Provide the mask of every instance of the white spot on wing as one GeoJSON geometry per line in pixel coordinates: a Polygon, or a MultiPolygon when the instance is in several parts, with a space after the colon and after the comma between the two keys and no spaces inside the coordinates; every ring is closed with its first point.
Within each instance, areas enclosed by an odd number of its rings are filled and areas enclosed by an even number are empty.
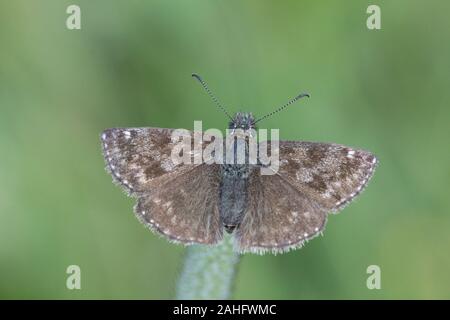
{"type": "Polygon", "coordinates": [[[331,195],[329,191],[327,190],[324,194],[323,192],[323,197],[329,199],[327,198],[331,198],[331,195]]]}
{"type": "Polygon", "coordinates": [[[172,203],[171,201],[168,201],[162,205],[164,206],[162,207],[166,208],[166,209],[171,207],[172,203]]]}

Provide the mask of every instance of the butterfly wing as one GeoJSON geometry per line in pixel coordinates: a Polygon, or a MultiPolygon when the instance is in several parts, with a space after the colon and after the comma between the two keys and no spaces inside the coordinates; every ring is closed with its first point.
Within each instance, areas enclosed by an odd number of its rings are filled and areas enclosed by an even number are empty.
{"type": "Polygon", "coordinates": [[[214,244],[222,239],[222,226],[218,209],[220,181],[221,179],[219,167],[215,165],[208,165],[204,164],[196,167],[192,170],[177,176],[176,179],[170,179],[162,182],[154,191],[140,195],[135,210],[140,221],[149,226],[172,241],[188,244],[193,243],[214,244]]]}
{"type": "Polygon", "coordinates": [[[335,144],[304,142],[296,142],[280,141],[279,146],[279,167],[275,175],[261,175],[258,169],[254,170],[250,178],[248,197],[249,203],[242,222],[237,233],[237,243],[240,251],[263,253],[267,251],[282,252],[300,246],[307,240],[312,238],[322,231],[326,223],[327,213],[331,211],[336,212],[348,203],[364,189],[372,175],[377,163],[375,156],[369,152],[335,144]]]}
{"type": "MultiPolygon", "coordinates": [[[[101,136],[104,155],[108,170],[113,177],[114,181],[120,185],[131,195],[139,199],[134,210],[139,220],[147,226],[171,240],[186,243],[215,243],[221,239],[222,231],[219,221],[218,206],[220,175],[220,168],[216,165],[194,164],[195,161],[175,163],[172,157],[172,152],[180,142],[180,137],[173,139],[174,129],[152,128],[112,128],[104,131],[101,136]]],[[[184,130],[184,136],[194,142],[194,132],[184,130]]],[[[194,154],[188,156],[193,160],[194,154]]]]}
{"type": "Polygon", "coordinates": [[[250,176],[248,191],[248,205],[242,221],[239,227],[236,231],[237,249],[241,252],[263,253],[269,251],[277,253],[301,246],[305,241],[312,238],[322,230],[326,221],[327,213],[316,201],[300,191],[278,175],[261,175],[259,169],[254,169],[250,176]]]}
{"type": "MultiPolygon", "coordinates": [[[[171,158],[171,153],[177,141],[172,141],[172,137],[173,129],[155,128],[112,128],[104,131],[101,136],[104,157],[109,171],[113,177],[114,181],[120,185],[130,194],[134,194],[147,191],[158,185],[160,179],[166,179],[170,176],[174,177],[187,171],[191,170],[196,166],[191,164],[182,163],[175,165],[171,158]]],[[[192,132],[186,130],[186,135],[192,136],[192,132]]]]}
{"type": "Polygon", "coordinates": [[[322,207],[329,211],[337,212],[341,209],[359,194],[365,187],[372,176],[377,165],[377,158],[370,152],[337,144],[308,142],[294,142],[286,141],[279,144],[280,167],[277,173],[285,179],[292,185],[306,194],[311,198],[316,200],[322,207]]]}

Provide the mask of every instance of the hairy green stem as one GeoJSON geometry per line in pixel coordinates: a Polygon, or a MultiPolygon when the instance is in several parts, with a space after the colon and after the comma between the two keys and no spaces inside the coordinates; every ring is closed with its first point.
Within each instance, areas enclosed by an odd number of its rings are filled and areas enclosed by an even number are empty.
{"type": "Polygon", "coordinates": [[[233,236],[226,234],[222,242],[216,246],[194,245],[187,248],[183,267],[177,285],[176,299],[226,299],[230,298],[236,272],[239,260],[239,254],[233,251],[233,236]]]}

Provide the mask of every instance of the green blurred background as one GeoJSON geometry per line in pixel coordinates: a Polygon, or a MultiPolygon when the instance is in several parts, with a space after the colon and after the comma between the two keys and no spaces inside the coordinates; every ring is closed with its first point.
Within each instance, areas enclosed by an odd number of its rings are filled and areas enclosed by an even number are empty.
{"type": "Polygon", "coordinates": [[[300,250],[277,256],[244,255],[239,270],[234,298],[253,299],[337,299],[450,298],[450,195],[450,153],[447,139],[450,135],[450,34],[449,3],[445,1],[237,1],[106,1],[24,1],[0,0],[0,298],[100,299],[123,298],[151,299],[172,297],[184,249],[152,234],[139,223],[132,213],[133,200],[125,196],[105,171],[98,136],[104,128],[119,126],[154,126],[192,129],[194,120],[204,120],[204,127],[224,128],[227,121],[189,74],[199,72],[231,112],[245,109],[262,116],[300,92],[310,92],[312,97],[261,123],[260,128],[280,128],[281,139],[337,142],[374,151],[381,163],[368,189],[340,215],[331,217],[323,237],[316,238],[300,250]],[[66,289],[66,267],[74,263],[82,267],[81,291],[66,289]],[[72,3],[81,6],[82,30],[66,29],[66,7],[72,3]],[[366,26],[368,4],[381,6],[382,29],[370,31],[366,26]],[[373,264],[381,266],[381,290],[366,289],[366,268],[373,264]]]}

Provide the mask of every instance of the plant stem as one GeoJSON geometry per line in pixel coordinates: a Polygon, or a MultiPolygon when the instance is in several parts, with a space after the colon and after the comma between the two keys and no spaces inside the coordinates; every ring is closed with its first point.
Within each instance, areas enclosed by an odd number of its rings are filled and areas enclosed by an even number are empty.
{"type": "Polygon", "coordinates": [[[230,298],[236,272],[239,260],[239,254],[233,251],[233,237],[226,233],[221,243],[216,246],[194,245],[187,248],[183,267],[177,285],[176,299],[226,299],[230,298]]]}

